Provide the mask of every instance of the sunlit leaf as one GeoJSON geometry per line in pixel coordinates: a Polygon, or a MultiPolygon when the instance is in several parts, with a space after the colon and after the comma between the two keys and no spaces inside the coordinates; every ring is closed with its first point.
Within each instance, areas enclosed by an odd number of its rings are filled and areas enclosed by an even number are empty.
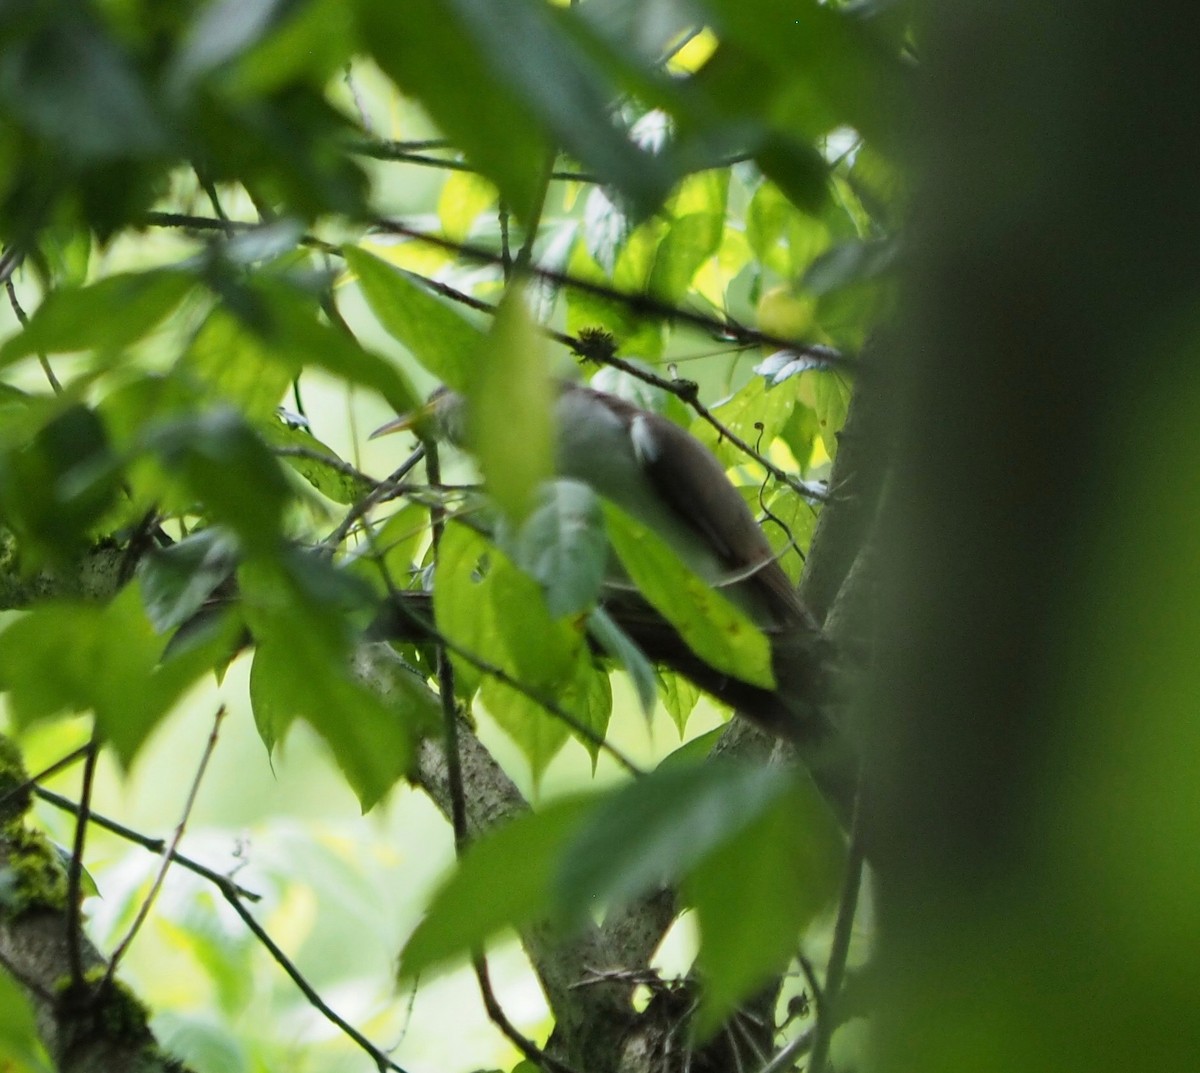
{"type": "Polygon", "coordinates": [[[850,386],[844,376],[834,370],[817,376],[814,381],[815,397],[815,408],[820,436],[831,459],[836,456],[838,447],[838,435],[844,425],[850,398],[850,386]]]}
{"type": "Polygon", "coordinates": [[[364,296],[380,323],[412,353],[413,357],[445,384],[457,390],[466,390],[471,380],[470,357],[477,353],[483,333],[448,305],[410,280],[406,275],[377,258],[357,248],[347,247],[344,253],[348,264],[357,277],[364,296]]]}
{"type": "MultiPolygon", "coordinates": [[[[465,525],[452,523],[447,525],[439,547],[433,598],[436,625],[441,633],[467,652],[483,659],[503,659],[503,642],[496,625],[493,606],[485,586],[485,568],[490,546],[481,536],[465,525]]],[[[451,657],[456,673],[456,684],[459,694],[470,698],[481,680],[481,671],[470,662],[452,651],[451,657]]]]}
{"type": "Polygon", "coordinates": [[[274,416],[261,427],[265,439],[272,447],[280,449],[280,455],[285,463],[301,475],[317,490],[336,503],[347,505],[358,501],[371,490],[372,486],[369,480],[347,467],[333,450],[314,436],[306,427],[281,420],[274,416]]]}
{"type": "Polygon", "coordinates": [[[554,386],[550,381],[547,349],[518,292],[510,291],[502,302],[487,339],[477,349],[473,375],[468,386],[468,434],[490,495],[510,520],[522,522],[532,508],[536,487],[551,476],[553,465],[553,412],[554,386]]]}
{"type": "Polygon", "coordinates": [[[445,236],[453,241],[462,242],[467,238],[477,218],[496,204],[498,195],[495,186],[482,176],[469,171],[449,171],[438,199],[438,214],[445,236]]]}
{"type": "MultiPolygon", "coordinates": [[[[733,432],[760,452],[768,455],[771,442],[779,434],[786,423],[795,404],[795,394],[789,391],[769,391],[765,382],[757,378],[749,381],[732,396],[712,408],[713,413],[723,427],[733,432]]],[[[706,421],[696,420],[692,430],[694,435],[711,450],[727,468],[747,462],[745,453],[733,445],[706,421]]]]}
{"type": "Polygon", "coordinates": [[[725,223],[723,213],[690,213],[674,221],[658,246],[648,281],[649,290],[669,302],[680,302],[684,297],[702,263],[716,253],[720,245],[725,223]]]}
{"type": "Polygon", "coordinates": [[[691,682],[679,675],[671,673],[663,673],[661,676],[662,688],[661,692],[664,706],[682,736],[684,732],[689,718],[700,698],[700,692],[691,682]]]}
{"type": "Polygon", "coordinates": [[[96,349],[110,351],[123,349],[140,339],[175,309],[195,283],[194,277],[183,271],[164,269],[113,275],[84,287],[63,287],[50,292],[30,317],[28,328],[0,347],[0,367],[33,353],[59,353],[96,349]]]}
{"type": "Polygon", "coordinates": [[[390,4],[361,0],[356,4],[362,41],[382,69],[394,80],[402,91],[419,99],[439,126],[499,188],[505,200],[524,219],[532,213],[549,144],[544,131],[519,93],[507,82],[493,77],[488,49],[470,35],[459,12],[434,0],[401,0],[390,4]]]}
{"type": "Polygon", "coordinates": [[[232,637],[227,631],[208,636],[202,643],[160,663],[165,641],[146,618],[136,587],[128,586],[106,606],[64,601],[46,603],[15,621],[0,636],[0,684],[10,692],[10,709],[19,726],[64,712],[94,710],[98,730],[115,748],[120,759],[127,767],[149,734],[191,682],[227,655],[232,637]]]}
{"type": "MultiPolygon", "coordinates": [[[[480,700],[495,721],[518,747],[529,764],[534,779],[539,780],[549,764],[569,739],[570,729],[566,723],[549,712],[537,699],[490,676],[484,676],[480,690],[480,700]]],[[[565,699],[560,691],[546,696],[557,704],[565,699]]]]}
{"type": "Polygon", "coordinates": [[[51,1066],[40,1042],[33,1013],[27,998],[16,982],[5,969],[0,968],[0,1062],[6,1064],[10,1061],[19,1063],[18,1069],[26,1070],[30,1073],[51,1073],[51,1066]]]}
{"type": "Polygon", "coordinates": [[[212,401],[234,405],[252,420],[261,421],[271,417],[299,370],[299,362],[291,355],[283,355],[224,308],[217,307],[210,313],[181,358],[177,369],[184,375],[194,377],[212,401]]]}
{"type": "Polygon", "coordinates": [[[349,666],[333,659],[318,637],[297,630],[287,638],[271,637],[256,647],[251,675],[251,697],[256,725],[266,747],[271,750],[297,718],[305,719],[325,740],[365,812],[371,809],[408,771],[413,761],[414,737],[437,717],[437,699],[414,677],[402,695],[391,694],[386,702],[349,676],[349,666]],[[305,667],[304,676],[295,672],[297,666],[305,667]]]}

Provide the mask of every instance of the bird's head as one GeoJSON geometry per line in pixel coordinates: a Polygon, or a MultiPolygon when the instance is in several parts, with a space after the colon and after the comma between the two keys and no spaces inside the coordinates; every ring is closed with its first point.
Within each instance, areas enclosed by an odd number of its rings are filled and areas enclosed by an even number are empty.
{"type": "Polygon", "coordinates": [[[381,426],[370,434],[371,439],[397,432],[411,430],[421,439],[447,441],[459,447],[463,446],[466,437],[465,402],[464,397],[443,385],[436,389],[422,407],[401,415],[381,426]]]}

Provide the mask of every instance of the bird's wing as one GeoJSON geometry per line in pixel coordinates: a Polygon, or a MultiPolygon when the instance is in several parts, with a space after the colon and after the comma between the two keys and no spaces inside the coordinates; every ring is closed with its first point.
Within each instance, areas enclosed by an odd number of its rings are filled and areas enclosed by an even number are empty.
{"type": "Polygon", "coordinates": [[[743,576],[763,591],[782,623],[808,618],[794,586],[775,558],[774,552],[740,493],[729,480],[718,459],[700,441],[669,420],[651,412],[638,410],[632,415],[631,428],[634,449],[651,483],[676,514],[705,538],[729,568],[732,575],[743,576]]]}

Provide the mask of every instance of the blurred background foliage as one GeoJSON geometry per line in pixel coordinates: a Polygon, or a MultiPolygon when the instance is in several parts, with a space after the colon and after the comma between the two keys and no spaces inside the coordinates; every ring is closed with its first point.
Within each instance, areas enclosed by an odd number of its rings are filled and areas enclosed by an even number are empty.
{"type": "MultiPolygon", "coordinates": [[[[264,897],[255,911],[329,1003],[412,1071],[515,1067],[520,1056],[489,1027],[467,970],[396,985],[396,960],[454,859],[450,830],[424,797],[398,782],[437,709],[413,682],[397,714],[346,676],[343,661],[388,576],[419,587],[429,548],[421,506],[378,516],[386,572],[367,539],[344,541],[334,562],[307,554],[400,458],[364,434],[442,381],[468,387],[480,345],[519,373],[537,323],[561,333],[611,332],[619,356],[694,380],[724,426],[806,481],[828,478],[851,394],[848,374],[783,348],[789,340],[852,356],[885,338],[862,384],[883,401],[872,448],[890,474],[871,549],[881,603],[875,662],[856,715],[867,761],[866,829],[878,884],[851,948],[854,967],[878,944],[869,981],[872,1032],[853,1020],[834,1039],[835,1067],[910,1070],[1191,1068],[1196,1062],[1197,825],[1194,661],[1195,212],[1188,157],[1196,27],[1182,5],[1008,4],[675,0],[489,4],[475,0],[221,0],[210,2],[0,0],[0,268],[11,301],[0,304],[0,515],[5,531],[0,679],[8,691],[5,724],[35,772],[86,741],[94,721],[107,737],[95,807],[156,836],[172,829],[219,703],[230,710],[183,847],[264,897]],[[39,603],[43,578],[64,579],[105,540],[137,545],[151,504],[179,545],[142,569],[135,601],[39,603]],[[166,636],[236,571],[244,599],[223,630],[163,655],[166,636]],[[525,286],[532,320],[493,333],[490,312],[525,241],[542,275],[525,286]],[[214,683],[210,671],[245,624],[259,641],[214,683]]],[[[158,1038],[200,1072],[371,1069],[375,1064],[315,1012],[206,885],[176,869],[121,973],[152,1006],[158,1038]]],[[[529,798],[545,803],[594,784],[620,816],[623,773],[493,689],[478,733],[529,798]]],[[[638,668],[578,688],[592,726],[647,768],[726,717],[668,674],[649,724],[638,711],[638,668]]],[[[744,949],[767,945],[766,961],[800,948],[820,965],[829,942],[827,895],[779,930],[774,911],[713,914],[714,903],[754,895],[712,876],[729,843],[699,848],[695,903],[736,1002],[763,967],[728,949],[736,918],[763,921],[744,949]]],[[[86,857],[101,894],[85,906],[101,948],[122,936],[157,866],[148,853],[96,832],[86,857]]],[[[767,472],[670,397],[610,367],[596,381],[693,426],[755,499],[767,472]]],[[[518,1025],[544,1039],[551,1017],[518,945],[504,941],[492,966],[500,999],[518,1025]]],[[[29,1026],[0,992],[0,1044],[12,1069],[40,1068],[29,1026]]],[[[815,517],[794,490],[775,485],[766,503],[806,549],[815,517]]],[[[659,954],[666,974],[686,971],[697,947],[690,913],[659,954]]],[[[739,818],[778,848],[777,802],[765,789],[739,818]]],[[[837,869],[817,852],[795,890],[825,891],[837,869]]],[[[506,622],[552,646],[553,619],[532,613],[506,622]]],[[[38,823],[69,845],[72,819],[39,804],[38,823]]],[[[572,362],[557,344],[538,359],[563,372],[572,362]]],[[[494,657],[541,674],[501,643],[494,657]]],[[[48,783],[77,796],[77,773],[48,783]]],[[[429,653],[405,653],[429,676],[429,653]]]]}

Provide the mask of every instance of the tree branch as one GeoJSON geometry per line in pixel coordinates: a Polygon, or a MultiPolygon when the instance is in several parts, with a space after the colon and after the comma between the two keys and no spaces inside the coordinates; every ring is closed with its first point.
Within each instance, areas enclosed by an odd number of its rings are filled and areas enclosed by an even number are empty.
{"type": "MultiPolygon", "coordinates": [[[[181,1064],[163,1056],[148,1027],[146,1009],[124,986],[106,978],[104,959],[79,929],[78,904],[68,901],[68,879],[53,845],[22,821],[29,801],[28,795],[14,807],[10,799],[0,815],[0,875],[4,875],[6,891],[0,911],[0,963],[24,990],[34,1011],[38,1032],[59,1073],[187,1073],[181,1064]]],[[[0,787],[6,791],[28,781],[8,740],[0,737],[0,787]]]]}

